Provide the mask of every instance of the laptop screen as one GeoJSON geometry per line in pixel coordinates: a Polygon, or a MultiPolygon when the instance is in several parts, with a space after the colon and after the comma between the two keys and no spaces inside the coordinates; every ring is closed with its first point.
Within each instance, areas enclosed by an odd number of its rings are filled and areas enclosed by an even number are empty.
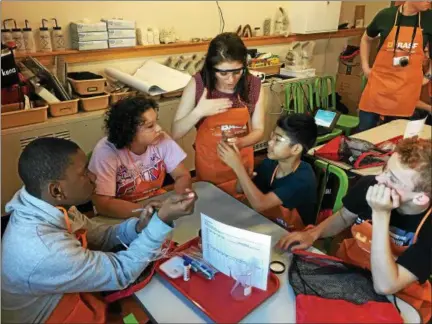
{"type": "Polygon", "coordinates": [[[333,121],[336,117],[337,116],[336,112],[320,109],[319,108],[315,116],[315,121],[318,126],[329,127],[330,127],[333,121]]]}

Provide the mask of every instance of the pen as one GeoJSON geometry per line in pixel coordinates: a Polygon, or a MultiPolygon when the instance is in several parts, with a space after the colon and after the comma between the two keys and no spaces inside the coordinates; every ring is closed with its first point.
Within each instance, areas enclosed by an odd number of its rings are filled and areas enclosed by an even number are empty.
{"type": "Polygon", "coordinates": [[[128,249],[128,246],[121,240],[119,236],[116,236],[117,238],[123,246],[127,249],[128,249]]]}
{"type": "Polygon", "coordinates": [[[196,272],[200,271],[201,272],[205,275],[207,279],[211,280],[214,276],[212,272],[204,265],[203,265],[191,258],[186,255],[182,255],[182,257],[185,261],[190,262],[191,265],[194,271],[196,272]]]}

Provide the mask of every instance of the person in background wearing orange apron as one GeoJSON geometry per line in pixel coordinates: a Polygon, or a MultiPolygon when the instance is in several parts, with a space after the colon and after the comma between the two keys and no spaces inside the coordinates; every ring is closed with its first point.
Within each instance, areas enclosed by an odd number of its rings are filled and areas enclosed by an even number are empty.
{"type": "Polygon", "coordinates": [[[308,163],[301,160],[302,155],[315,145],[317,134],[317,126],[313,117],[305,114],[293,114],[279,119],[268,143],[268,156],[256,170],[256,174],[252,180],[249,173],[241,162],[240,154],[236,146],[221,142],[218,148],[218,153],[222,161],[234,171],[238,179],[238,192],[243,192],[251,206],[256,210],[286,229],[291,230],[302,230],[306,226],[315,224],[317,212],[317,185],[313,169],[308,163]]]}
{"type": "MultiPolygon", "coordinates": [[[[89,165],[89,169],[97,176],[96,185],[96,192],[92,200],[98,214],[116,218],[125,218],[136,216],[136,211],[146,205],[149,201],[139,202],[140,201],[158,195],[164,192],[162,188],[166,174],[169,173],[175,182],[174,188],[177,193],[183,193],[187,188],[191,189],[191,178],[190,173],[184,165],[182,161],[186,158],[186,154],[175,141],[163,132],[157,121],[157,111],[158,107],[155,101],[140,96],[123,99],[116,103],[108,110],[105,122],[107,136],[99,141],[93,151],[89,165]]],[[[152,205],[157,205],[158,201],[153,201],[152,205]]]]}
{"type": "Polygon", "coordinates": [[[379,12],[367,29],[362,39],[360,47],[360,53],[363,71],[368,80],[366,87],[362,94],[359,106],[359,115],[360,119],[359,130],[363,131],[378,126],[381,116],[386,123],[396,118],[408,118],[412,116],[421,93],[422,85],[427,84],[428,80],[423,74],[422,68],[426,45],[431,44],[432,36],[432,12],[430,8],[431,1],[408,1],[400,6],[387,8],[379,12]],[[369,58],[372,40],[380,34],[380,48],[372,68],[369,65],[369,58]]]}
{"type": "Polygon", "coordinates": [[[259,142],[263,136],[264,126],[264,111],[260,79],[250,74],[247,68],[247,50],[241,39],[234,33],[222,33],[214,38],[210,43],[202,71],[195,75],[184,90],[181,101],[173,122],[172,133],[174,139],[178,139],[184,136],[195,126],[197,130],[195,145],[195,167],[197,179],[203,181],[207,181],[219,186],[223,190],[232,195],[236,195],[235,190],[236,177],[233,171],[217,157],[217,145],[224,140],[236,144],[240,152],[243,165],[252,173],[254,162],[253,145],[259,142]]]}
{"type": "Polygon", "coordinates": [[[371,270],[375,289],[379,294],[395,294],[417,309],[426,324],[431,317],[432,306],[431,299],[431,285],[428,280],[432,272],[432,218],[431,214],[432,208],[431,200],[432,192],[432,140],[409,138],[401,141],[380,175],[362,177],[343,199],[343,208],[317,226],[306,231],[289,234],[280,240],[279,246],[284,249],[306,249],[319,238],[335,236],[350,226],[352,237],[342,241],[336,255],[346,262],[371,270]]]}
{"type": "Polygon", "coordinates": [[[140,218],[131,218],[117,225],[111,226],[92,221],[78,211],[75,206],[89,201],[95,189],[96,176],[87,168],[88,163],[86,155],[75,143],[65,139],[47,137],[36,139],[25,147],[19,159],[18,166],[19,173],[24,185],[6,205],[6,212],[11,214],[2,241],[1,303],[2,323],[105,323],[107,307],[97,292],[123,289],[135,281],[144,270],[160,248],[167,235],[172,229],[172,222],[184,215],[192,213],[196,197],[195,193],[188,191],[184,194],[174,195],[164,201],[157,212],[147,205],[140,218]],[[119,253],[108,252],[120,244],[129,246],[119,253]]]}

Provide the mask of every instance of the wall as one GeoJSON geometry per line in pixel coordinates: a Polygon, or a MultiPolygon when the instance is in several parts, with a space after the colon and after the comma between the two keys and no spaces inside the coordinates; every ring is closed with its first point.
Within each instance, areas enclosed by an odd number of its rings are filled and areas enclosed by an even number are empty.
{"type": "Polygon", "coordinates": [[[341,23],[345,22],[349,22],[350,24],[354,24],[354,17],[355,7],[359,5],[365,5],[365,18],[364,22],[366,27],[370,23],[377,13],[382,9],[390,6],[390,1],[343,1],[341,12],[340,21],[341,23]]]}
{"type": "MultiPolygon", "coordinates": [[[[22,26],[25,18],[29,20],[33,28],[39,28],[41,18],[49,18],[56,17],[63,28],[67,33],[69,22],[86,18],[92,21],[97,21],[102,18],[122,17],[126,19],[136,20],[137,26],[143,29],[149,26],[164,28],[174,27],[182,40],[187,40],[193,37],[212,37],[220,31],[220,25],[218,9],[215,1],[204,1],[200,2],[188,1],[70,1],[63,2],[56,1],[1,1],[2,19],[13,18],[22,26]]],[[[288,11],[290,6],[299,5],[298,1],[220,1],[219,3],[224,15],[225,25],[225,31],[235,31],[239,25],[244,25],[248,23],[252,26],[261,26],[264,19],[268,17],[274,18],[277,9],[280,5],[288,11]]],[[[346,43],[346,39],[336,39],[332,40],[324,39],[316,42],[313,66],[319,74],[336,74],[338,65],[337,58],[346,43]]],[[[101,72],[107,66],[119,68],[128,73],[133,73],[142,63],[146,59],[128,59],[126,60],[110,61],[88,64],[77,64],[70,66],[70,71],[88,70],[94,72],[101,72]]],[[[366,23],[370,20],[377,11],[389,5],[389,2],[359,2],[343,1],[342,6],[342,15],[343,19],[353,20],[354,10],[354,4],[366,4],[366,23]]],[[[259,47],[262,52],[268,51],[285,57],[287,50],[287,45],[259,47]]],[[[165,57],[158,57],[157,60],[163,61],[165,57]]]]}

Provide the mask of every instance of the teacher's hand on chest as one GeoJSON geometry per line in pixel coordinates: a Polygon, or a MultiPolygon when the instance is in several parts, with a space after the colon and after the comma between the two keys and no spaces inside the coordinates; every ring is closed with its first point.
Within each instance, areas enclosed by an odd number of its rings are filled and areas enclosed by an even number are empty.
{"type": "Polygon", "coordinates": [[[205,89],[195,109],[195,112],[198,113],[201,118],[210,116],[222,113],[226,111],[232,107],[232,101],[226,98],[212,99],[207,99],[207,89],[205,89]]]}

